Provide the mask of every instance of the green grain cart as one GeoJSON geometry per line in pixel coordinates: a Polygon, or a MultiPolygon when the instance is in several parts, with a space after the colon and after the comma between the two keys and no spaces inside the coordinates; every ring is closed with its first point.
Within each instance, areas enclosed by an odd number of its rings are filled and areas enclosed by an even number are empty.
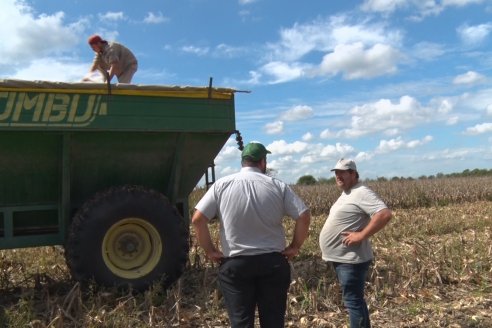
{"type": "Polygon", "coordinates": [[[189,219],[188,196],[203,176],[224,144],[235,131],[234,90],[209,87],[173,87],[129,85],[109,85],[94,83],[65,83],[34,81],[0,80],[0,249],[58,245],[64,245],[67,264],[74,279],[81,282],[92,281],[104,286],[129,286],[140,291],[159,279],[166,287],[180,276],[187,260],[189,244],[189,219]]]}

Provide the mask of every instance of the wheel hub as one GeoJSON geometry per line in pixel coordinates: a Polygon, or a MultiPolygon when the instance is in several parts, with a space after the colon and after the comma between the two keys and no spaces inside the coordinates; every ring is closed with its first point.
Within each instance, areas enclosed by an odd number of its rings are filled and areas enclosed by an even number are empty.
{"type": "Polygon", "coordinates": [[[137,236],[127,234],[119,238],[118,245],[119,243],[118,250],[121,252],[122,256],[131,256],[139,251],[139,241],[137,237],[137,236]]]}
{"type": "Polygon", "coordinates": [[[156,266],[160,260],[162,252],[162,243],[159,232],[148,221],[138,218],[126,218],[113,225],[107,232],[104,238],[102,248],[104,261],[109,270],[121,277],[131,279],[135,279],[151,272],[156,266]]]}

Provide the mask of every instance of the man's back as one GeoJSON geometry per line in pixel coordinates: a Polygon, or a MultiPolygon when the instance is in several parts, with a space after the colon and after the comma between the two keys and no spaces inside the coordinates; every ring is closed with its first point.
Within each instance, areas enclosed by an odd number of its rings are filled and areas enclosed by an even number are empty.
{"type": "Polygon", "coordinates": [[[128,65],[137,63],[137,60],[133,53],[126,47],[119,43],[115,42],[110,42],[105,48],[102,55],[106,64],[110,64],[114,62],[120,62],[120,63],[124,69],[128,65]]]}
{"type": "Polygon", "coordinates": [[[282,252],[285,248],[285,235],[282,220],[285,215],[297,218],[301,212],[305,210],[302,203],[285,183],[264,174],[258,168],[244,167],[239,173],[220,179],[213,185],[212,189],[196,207],[209,218],[217,216],[221,219],[221,228],[220,233],[224,256],[247,255],[253,255],[272,252],[282,252]]]}
{"type": "Polygon", "coordinates": [[[290,283],[290,267],[288,261],[297,255],[309,232],[310,214],[305,204],[286,184],[265,174],[267,161],[266,155],[272,153],[259,143],[250,143],[243,148],[241,155],[241,172],[218,180],[198,203],[192,221],[198,242],[210,259],[220,264],[218,272],[218,281],[230,319],[231,327],[253,327],[255,320],[255,308],[257,307],[261,327],[284,327],[287,293],[290,283]],[[218,216],[221,222],[221,250],[219,250],[212,239],[208,226],[209,220],[218,216]],[[286,247],[285,234],[281,222],[285,214],[296,220],[290,244],[286,247]]]}

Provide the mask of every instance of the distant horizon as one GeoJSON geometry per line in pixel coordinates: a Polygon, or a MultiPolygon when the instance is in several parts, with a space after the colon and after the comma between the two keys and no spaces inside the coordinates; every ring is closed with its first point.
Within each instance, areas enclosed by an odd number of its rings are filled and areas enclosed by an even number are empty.
{"type": "MultiPolygon", "coordinates": [[[[376,181],[380,179],[391,180],[395,178],[402,179],[410,179],[417,180],[421,179],[425,177],[427,179],[431,177],[436,178],[441,178],[437,176],[442,174],[446,177],[452,178],[457,177],[462,177],[460,176],[450,176],[453,175],[462,175],[466,171],[472,172],[476,170],[483,171],[487,171],[488,175],[492,175],[492,168],[486,168],[482,169],[478,168],[472,169],[466,169],[460,172],[455,172],[447,173],[439,172],[434,174],[426,175],[422,175],[417,177],[405,176],[382,177],[368,178],[365,177],[360,174],[360,181],[376,181]]],[[[306,174],[298,177],[295,181],[283,181],[290,185],[296,185],[299,179],[304,176],[310,176],[310,174],[306,174]]],[[[334,173],[331,177],[318,177],[311,175],[315,178],[318,183],[320,179],[325,179],[327,180],[334,179],[334,173]]],[[[196,187],[201,188],[205,187],[205,177],[203,177],[197,185],[196,187]]],[[[277,178],[275,174],[271,175],[268,171],[267,175],[277,178]]],[[[216,180],[220,179],[216,177],[216,180]]],[[[238,170],[239,173],[239,167],[238,170]]]]}

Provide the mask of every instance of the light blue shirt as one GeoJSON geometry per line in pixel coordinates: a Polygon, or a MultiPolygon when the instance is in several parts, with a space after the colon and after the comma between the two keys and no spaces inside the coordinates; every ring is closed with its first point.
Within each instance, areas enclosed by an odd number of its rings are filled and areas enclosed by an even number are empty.
{"type": "Polygon", "coordinates": [[[268,176],[255,167],[243,167],[240,172],[217,180],[198,203],[195,208],[205,215],[209,220],[217,216],[220,221],[220,238],[223,255],[229,257],[240,255],[254,255],[272,252],[282,252],[286,246],[285,233],[282,223],[284,216],[289,216],[296,221],[302,213],[308,209],[304,203],[287,184],[277,179],[268,176]]]}

